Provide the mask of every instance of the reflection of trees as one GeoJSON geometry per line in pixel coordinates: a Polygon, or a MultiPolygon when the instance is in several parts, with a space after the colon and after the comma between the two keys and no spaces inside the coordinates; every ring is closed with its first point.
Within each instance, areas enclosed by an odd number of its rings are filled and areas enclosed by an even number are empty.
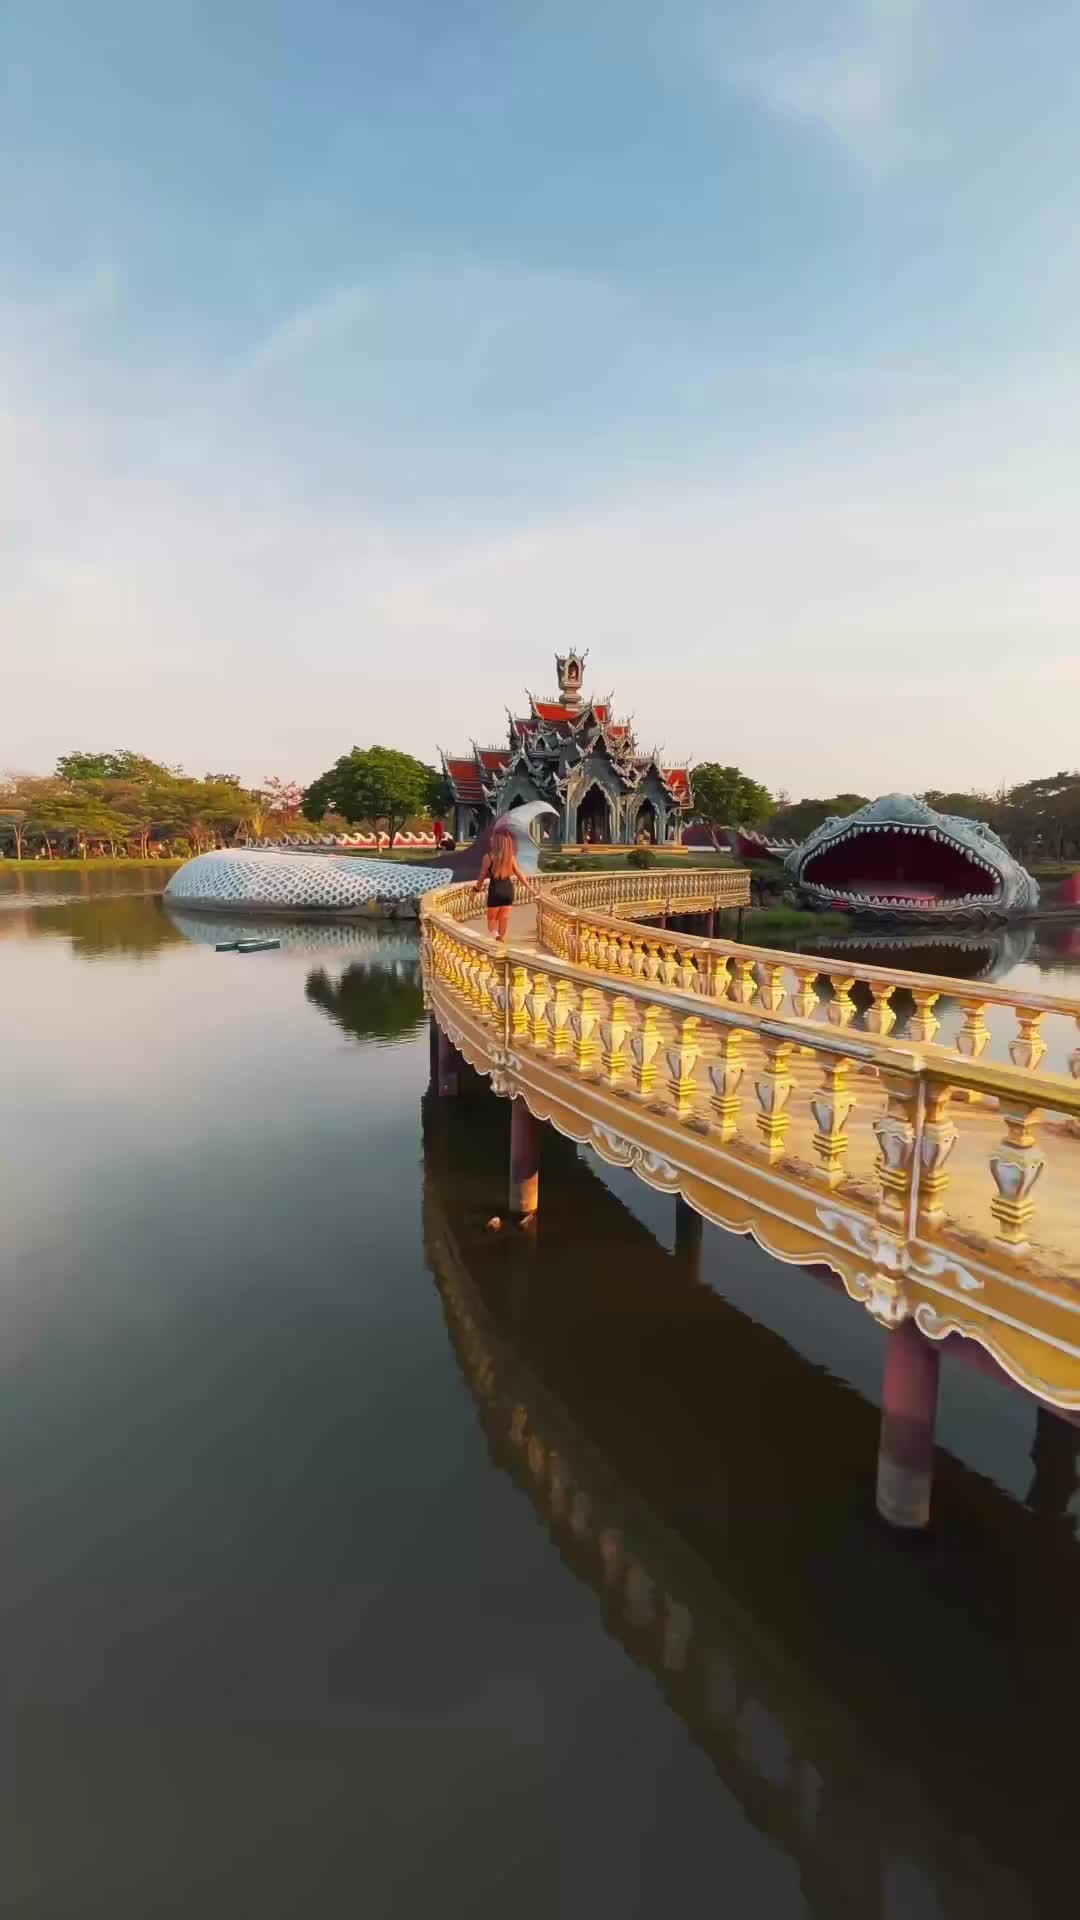
{"type": "Polygon", "coordinates": [[[357,1040],[391,1039],[416,1033],[423,1019],[418,962],[398,960],[386,965],[355,962],[346,967],[337,982],[322,968],[314,969],[307,977],[305,992],[308,1000],[357,1040]]]}
{"type": "Polygon", "coordinates": [[[184,945],[184,937],[151,896],[75,899],[69,904],[37,905],[22,919],[23,931],[34,937],[63,937],[69,939],[73,953],[87,959],[113,953],[144,959],[166,945],[184,945]]]}

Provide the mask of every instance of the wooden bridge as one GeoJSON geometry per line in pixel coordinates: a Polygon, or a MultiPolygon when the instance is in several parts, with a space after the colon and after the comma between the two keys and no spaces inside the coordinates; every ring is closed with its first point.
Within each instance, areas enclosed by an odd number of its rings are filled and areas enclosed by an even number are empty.
{"type": "Polygon", "coordinates": [[[1080,1001],[693,936],[654,922],[745,905],[749,880],[740,871],[701,869],[541,877],[515,907],[506,947],[487,937],[479,895],[466,883],[426,896],[422,906],[424,993],[440,1034],[441,1089],[454,1091],[456,1051],[513,1102],[511,1208],[526,1215],[538,1207],[540,1120],[552,1125],[722,1227],[749,1234],[782,1261],[831,1268],[852,1299],[890,1329],[878,1485],[879,1508],[897,1525],[922,1526],[928,1517],[940,1343],[951,1336],[975,1343],[1017,1384],[1045,1404],[1074,1413],[1080,1402],[1080,1001]]]}

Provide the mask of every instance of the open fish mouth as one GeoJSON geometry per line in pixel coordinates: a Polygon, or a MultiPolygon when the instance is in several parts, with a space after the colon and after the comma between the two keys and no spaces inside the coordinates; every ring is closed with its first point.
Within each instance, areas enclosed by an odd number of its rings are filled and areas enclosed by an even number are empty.
{"type": "Polygon", "coordinates": [[[936,826],[866,822],[848,826],[812,852],[799,871],[799,886],[814,892],[819,898],[859,911],[893,913],[937,911],[993,911],[1002,899],[1001,877],[990,862],[936,826]]]}

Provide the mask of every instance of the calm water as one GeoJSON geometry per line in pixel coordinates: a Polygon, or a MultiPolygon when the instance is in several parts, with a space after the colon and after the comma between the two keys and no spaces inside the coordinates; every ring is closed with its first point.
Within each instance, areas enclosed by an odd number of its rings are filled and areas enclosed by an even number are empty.
{"type": "MultiPolygon", "coordinates": [[[[882,1334],[824,1285],[708,1228],[697,1260],[662,1200],[547,1135],[538,1237],[485,1232],[505,1175],[508,1110],[474,1081],[459,1104],[433,1101],[411,935],[293,929],[280,953],[215,955],[216,926],[170,920],[152,893],[160,875],[31,875],[46,897],[0,895],[2,1453],[8,1522],[0,1610],[6,1704],[4,1910],[18,1916],[318,1915],[731,1916],[993,1920],[1073,1910],[1080,1597],[1072,1437],[998,1385],[946,1361],[934,1538],[899,1542],[874,1523],[872,1484],[882,1334]]],[[[1033,953],[1019,964],[1068,977],[1069,956],[1033,953]]]]}

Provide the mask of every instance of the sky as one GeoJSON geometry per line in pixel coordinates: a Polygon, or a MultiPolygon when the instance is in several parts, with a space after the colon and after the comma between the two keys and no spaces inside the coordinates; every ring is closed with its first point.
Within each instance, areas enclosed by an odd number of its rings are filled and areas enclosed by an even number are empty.
{"type": "Polygon", "coordinates": [[[424,757],[505,738],[505,709],[553,692],[555,650],[589,647],[588,678],[668,758],[721,759],[792,795],[999,786],[1080,762],[1080,121],[1075,110],[1080,8],[1061,0],[403,0],[4,0],[0,39],[0,768],[44,770],[71,747],[128,746],[186,768],[309,780],[354,744],[392,744],[424,757]]]}

